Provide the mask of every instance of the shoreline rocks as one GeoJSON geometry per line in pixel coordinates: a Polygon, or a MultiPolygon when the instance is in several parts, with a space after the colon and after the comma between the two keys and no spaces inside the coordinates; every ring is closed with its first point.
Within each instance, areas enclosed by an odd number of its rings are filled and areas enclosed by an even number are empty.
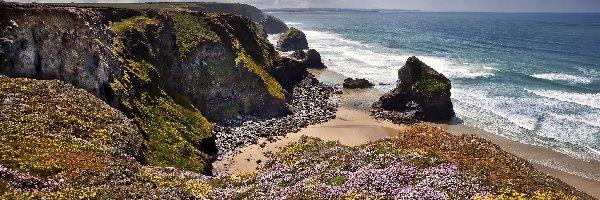
{"type": "Polygon", "coordinates": [[[413,56],[408,59],[403,67],[399,69],[397,87],[391,91],[385,94],[376,102],[372,106],[372,115],[377,118],[389,119],[395,123],[411,123],[419,120],[428,121],[444,121],[452,119],[455,115],[450,97],[451,82],[442,74],[436,71],[421,61],[417,58],[413,56]]]}
{"type": "Polygon", "coordinates": [[[313,49],[309,49],[306,53],[302,50],[297,50],[290,54],[289,57],[293,59],[302,63],[306,68],[313,69],[321,69],[326,68],[325,64],[322,61],[321,55],[320,54],[317,50],[313,49]]]}
{"type": "Polygon", "coordinates": [[[279,39],[277,43],[276,48],[281,51],[292,51],[308,49],[308,43],[306,37],[306,36],[303,32],[298,29],[291,27],[288,31],[283,34],[279,39]]]}
{"type": "Polygon", "coordinates": [[[335,118],[335,113],[337,110],[337,106],[332,100],[334,88],[320,83],[314,76],[310,75],[293,88],[293,97],[288,106],[292,110],[292,114],[282,117],[269,119],[260,119],[249,116],[241,116],[237,119],[230,121],[228,126],[221,126],[214,123],[212,133],[215,137],[218,150],[216,157],[219,160],[230,157],[238,153],[239,149],[250,144],[256,144],[260,138],[266,138],[278,136],[284,136],[291,132],[296,132],[307,126],[325,122],[335,118]]]}
{"type": "Polygon", "coordinates": [[[360,89],[371,88],[375,85],[374,84],[365,79],[359,78],[355,79],[351,78],[346,78],[344,81],[343,86],[344,88],[351,89],[360,89]]]}

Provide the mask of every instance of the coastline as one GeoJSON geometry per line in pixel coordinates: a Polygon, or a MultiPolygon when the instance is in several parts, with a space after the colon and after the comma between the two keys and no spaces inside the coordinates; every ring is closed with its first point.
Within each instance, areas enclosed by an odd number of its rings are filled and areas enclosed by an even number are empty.
{"type": "MultiPolygon", "coordinates": [[[[376,89],[348,90],[344,88],[344,93],[335,95],[340,105],[335,119],[324,123],[310,126],[294,133],[290,133],[283,137],[278,137],[270,141],[262,140],[255,144],[240,149],[240,153],[231,158],[220,161],[213,164],[216,173],[233,174],[240,174],[252,172],[257,168],[259,164],[267,159],[264,154],[275,153],[288,143],[296,141],[303,135],[319,138],[328,141],[340,141],[343,145],[354,146],[393,136],[409,128],[409,125],[399,125],[386,121],[374,119],[368,114],[369,103],[378,98],[383,92],[376,89]]],[[[499,146],[505,151],[522,158],[533,164],[537,170],[557,178],[574,187],[595,197],[600,199],[600,191],[596,190],[600,187],[600,181],[587,178],[577,174],[591,174],[595,176],[600,174],[600,162],[588,162],[573,158],[545,147],[524,144],[501,137],[485,131],[459,124],[424,123],[424,124],[440,127],[455,135],[472,134],[485,139],[499,146]],[[559,165],[572,169],[576,169],[577,173],[573,171],[567,172],[557,169],[559,165]]],[[[338,85],[345,77],[335,72],[326,69],[324,70],[310,70],[320,81],[333,86],[338,85]]]]}

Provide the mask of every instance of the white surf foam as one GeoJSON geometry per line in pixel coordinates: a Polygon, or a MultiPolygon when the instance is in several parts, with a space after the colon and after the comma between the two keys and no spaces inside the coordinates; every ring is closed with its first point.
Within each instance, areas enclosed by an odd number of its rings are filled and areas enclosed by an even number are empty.
{"type": "MultiPolygon", "coordinates": [[[[539,103],[535,99],[498,96],[492,96],[486,91],[474,89],[466,89],[456,88],[452,90],[453,98],[467,105],[462,108],[472,113],[477,113],[481,111],[474,111],[471,107],[477,107],[475,108],[486,110],[492,114],[502,118],[519,127],[528,130],[534,130],[538,121],[538,117],[536,116],[534,111],[539,103]]],[[[520,132],[523,130],[512,129],[513,132],[520,132]]]]}
{"type": "Polygon", "coordinates": [[[600,93],[593,94],[587,93],[580,93],[568,92],[552,90],[535,90],[525,89],[529,92],[543,97],[554,99],[561,101],[573,103],[591,107],[596,108],[600,108],[600,93]]]}
{"type": "Polygon", "coordinates": [[[297,22],[285,22],[286,25],[303,25],[303,23],[297,22]]]}
{"type": "Polygon", "coordinates": [[[533,77],[546,80],[557,81],[562,81],[567,82],[571,84],[589,84],[593,82],[594,80],[590,78],[586,77],[557,73],[544,73],[542,74],[534,74],[529,76],[533,77]]]}
{"type": "MultiPolygon", "coordinates": [[[[334,59],[338,57],[343,57],[347,59],[354,60],[358,66],[347,65],[342,67],[344,68],[361,67],[370,66],[380,68],[392,68],[396,70],[401,67],[409,56],[408,52],[400,52],[399,50],[387,48],[376,44],[368,44],[344,38],[342,35],[327,32],[308,30],[303,30],[307,37],[310,46],[320,51],[324,59],[334,59]]],[[[495,69],[488,66],[479,66],[472,64],[455,61],[444,58],[429,56],[416,56],[433,68],[442,73],[450,78],[485,78],[494,76],[495,69]]],[[[380,74],[380,77],[386,77],[390,75],[385,71],[381,71],[387,74],[380,74]]],[[[378,77],[371,77],[375,79],[378,77]]],[[[392,75],[396,75],[394,72],[392,75]]]]}

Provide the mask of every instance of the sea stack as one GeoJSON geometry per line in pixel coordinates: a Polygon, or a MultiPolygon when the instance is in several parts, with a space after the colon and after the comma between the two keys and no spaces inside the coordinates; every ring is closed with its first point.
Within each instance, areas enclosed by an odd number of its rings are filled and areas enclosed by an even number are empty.
{"type": "Polygon", "coordinates": [[[292,27],[283,35],[281,37],[278,41],[277,44],[277,49],[281,51],[292,51],[308,49],[308,43],[306,37],[306,36],[303,32],[296,28],[292,27]]]}
{"type": "Polygon", "coordinates": [[[372,106],[372,114],[378,118],[383,118],[391,120],[395,123],[403,123],[412,122],[420,120],[425,121],[444,121],[449,120],[455,116],[452,103],[450,97],[451,84],[450,80],[421,61],[415,56],[408,58],[408,59],[403,67],[399,69],[398,76],[397,87],[391,91],[385,94],[376,102],[372,106]]]}

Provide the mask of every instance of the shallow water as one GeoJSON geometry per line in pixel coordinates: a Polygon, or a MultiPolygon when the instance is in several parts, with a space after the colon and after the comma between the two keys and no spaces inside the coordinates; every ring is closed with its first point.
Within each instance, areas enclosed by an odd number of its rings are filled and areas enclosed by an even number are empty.
{"type": "MultiPolygon", "coordinates": [[[[395,86],[397,71],[409,56],[414,55],[451,79],[453,84],[452,97],[456,112],[465,125],[482,129],[515,141],[547,147],[580,159],[600,160],[600,36],[600,14],[508,14],[486,13],[373,13],[351,12],[344,13],[310,12],[306,13],[271,13],[289,24],[304,31],[311,47],[319,51],[329,69],[345,76],[366,78],[375,83],[392,84],[375,86],[381,91],[387,91],[395,86]]],[[[272,42],[278,36],[270,36],[272,42]]],[[[337,80],[329,84],[340,84],[337,80]]]]}

